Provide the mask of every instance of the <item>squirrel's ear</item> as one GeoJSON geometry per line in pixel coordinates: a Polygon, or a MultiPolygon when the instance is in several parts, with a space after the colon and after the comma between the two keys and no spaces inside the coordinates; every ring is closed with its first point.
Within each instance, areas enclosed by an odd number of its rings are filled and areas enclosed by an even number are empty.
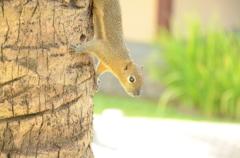
{"type": "Polygon", "coordinates": [[[143,65],[141,65],[140,68],[141,71],[143,71],[143,65]]]}
{"type": "Polygon", "coordinates": [[[126,70],[128,70],[132,67],[133,63],[131,60],[130,62],[129,62],[125,65],[123,69],[126,70]]]}

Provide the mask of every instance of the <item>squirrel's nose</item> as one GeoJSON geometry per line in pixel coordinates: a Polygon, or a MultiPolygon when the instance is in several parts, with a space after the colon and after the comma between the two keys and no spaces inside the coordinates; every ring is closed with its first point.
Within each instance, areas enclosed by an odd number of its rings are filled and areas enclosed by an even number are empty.
{"type": "Polygon", "coordinates": [[[135,96],[139,96],[140,95],[140,91],[138,90],[139,91],[135,91],[135,96]]]}

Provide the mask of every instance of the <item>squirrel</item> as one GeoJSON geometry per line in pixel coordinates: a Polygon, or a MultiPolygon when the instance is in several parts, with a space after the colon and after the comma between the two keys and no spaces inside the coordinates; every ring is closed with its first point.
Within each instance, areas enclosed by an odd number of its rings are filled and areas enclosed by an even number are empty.
{"type": "Polygon", "coordinates": [[[94,36],[92,40],[82,45],[76,46],[71,44],[68,51],[73,54],[82,53],[90,53],[96,56],[99,61],[97,67],[96,73],[96,77],[97,81],[99,76],[104,72],[109,71],[115,75],[118,79],[121,84],[124,88],[126,92],[132,96],[139,96],[143,82],[143,78],[142,73],[143,66],[139,66],[134,63],[130,56],[130,52],[126,46],[123,35],[121,10],[120,5],[118,0],[93,0],[93,8],[94,36]]]}

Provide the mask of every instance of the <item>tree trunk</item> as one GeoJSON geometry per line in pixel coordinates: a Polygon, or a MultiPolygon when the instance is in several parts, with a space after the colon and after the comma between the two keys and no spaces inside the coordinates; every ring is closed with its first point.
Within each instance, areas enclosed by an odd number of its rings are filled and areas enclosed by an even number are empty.
{"type": "Polygon", "coordinates": [[[94,80],[95,73],[92,59],[88,54],[80,55],[70,55],[67,50],[69,43],[77,44],[81,44],[91,39],[93,35],[92,12],[92,0],[0,0],[0,158],[30,157],[47,158],[51,157],[70,158],[93,158],[91,147],[93,132],[93,99],[95,83],[94,80]]]}

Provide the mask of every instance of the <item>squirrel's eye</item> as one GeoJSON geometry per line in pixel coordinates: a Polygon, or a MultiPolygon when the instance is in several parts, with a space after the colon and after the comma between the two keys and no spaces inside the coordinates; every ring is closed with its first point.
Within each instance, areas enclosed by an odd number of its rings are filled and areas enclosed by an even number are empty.
{"type": "Polygon", "coordinates": [[[135,81],[134,77],[131,76],[129,79],[129,81],[133,83],[135,81]]]}

